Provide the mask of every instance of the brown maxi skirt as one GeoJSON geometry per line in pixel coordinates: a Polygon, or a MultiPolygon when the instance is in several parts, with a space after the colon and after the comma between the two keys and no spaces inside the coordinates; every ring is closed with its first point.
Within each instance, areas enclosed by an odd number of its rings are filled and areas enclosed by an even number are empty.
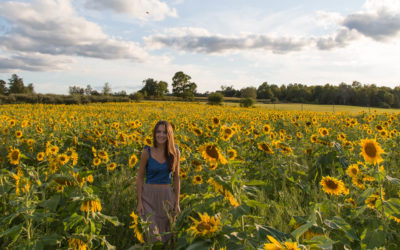
{"type": "Polygon", "coordinates": [[[142,202],[144,210],[144,217],[141,219],[151,221],[150,230],[150,241],[152,242],[159,241],[168,242],[171,237],[171,234],[167,234],[160,236],[154,235],[166,232],[170,232],[170,218],[173,218],[173,210],[175,201],[174,196],[175,196],[173,190],[171,186],[158,186],[144,183],[142,191],[142,202]],[[168,214],[170,217],[169,219],[168,214]]]}

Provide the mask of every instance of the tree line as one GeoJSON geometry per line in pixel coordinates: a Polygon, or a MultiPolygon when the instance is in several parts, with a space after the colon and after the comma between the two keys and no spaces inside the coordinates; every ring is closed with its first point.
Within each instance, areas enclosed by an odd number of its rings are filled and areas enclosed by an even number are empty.
{"type": "Polygon", "coordinates": [[[0,103],[28,102],[35,103],[81,103],[117,101],[126,101],[147,99],[192,100],[196,97],[208,97],[215,94],[227,97],[249,98],[266,103],[298,103],[348,105],[371,107],[396,108],[400,108],[400,86],[393,88],[383,86],[379,87],[374,84],[365,84],[355,81],[350,84],[342,83],[338,85],[327,84],[323,85],[308,86],[303,84],[295,83],[279,85],[264,82],[257,87],[245,87],[240,89],[236,89],[232,86],[222,85],[219,90],[211,93],[207,91],[203,93],[197,92],[197,84],[193,82],[191,77],[180,70],[172,78],[172,92],[170,93],[168,87],[168,83],[165,81],[148,78],[142,81],[142,88],[135,92],[129,94],[125,91],[113,92],[109,83],[105,83],[101,91],[95,90],[89,85],[82,87],[74,85],[69,87],[69,95],[35,94],[33,82],[25,86],[23,79],[14,74],[8,80],[8,84],[5,80],[0,80],[0,103]]]}

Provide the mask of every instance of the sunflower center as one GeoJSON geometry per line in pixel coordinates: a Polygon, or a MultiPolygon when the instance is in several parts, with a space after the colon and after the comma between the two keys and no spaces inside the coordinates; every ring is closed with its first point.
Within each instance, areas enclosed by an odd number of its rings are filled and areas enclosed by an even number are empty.
{"type": "Polygon", "coordinates": [[[351,171],[355,176],[358,172],[356,168],[352,168],[351,171]]]}
{"type": "Polygon", "coordinates": [[[367,155],[372,158],[376,157],[377,153],[377,150],[374,144],[372,143],[368,143],[364,146],[366,147],[364,148],[367,155]]]}
{"type": "Polygon", "coordinates": [[[209,231],[211,229],[211,225],[209,223],[205,222],[201,222],[201,223],[196,226],[198,227],[196,227],[199,232],[205,231],[209,231]]]}
{"type": "Polygon", "coordinates": [[[19,157],[19,152],[17,151],[13,151],[11,155],[12,160],[17,160],[19,157]]]}
{"type": "Polygon", "coordinates": [[[326,183],[326,185],[329,189],[336,190],[338,188],[338,184],[334,181],[330,180],[326,180],[325,185],[326,183]]]}
{"type": "Polygon", "coordinates": [[[264,151],[270,151],[270,149],[267,144],[264,143],[261,145],[264,151]]]}
{"type": "Polygon", "coordinates": [[[213,145],[209,145],[208,147],[207,145],[206,151],[207,155],[211,157],[211,158],[218,159],[218,153],[216,147],[213,145]]]}

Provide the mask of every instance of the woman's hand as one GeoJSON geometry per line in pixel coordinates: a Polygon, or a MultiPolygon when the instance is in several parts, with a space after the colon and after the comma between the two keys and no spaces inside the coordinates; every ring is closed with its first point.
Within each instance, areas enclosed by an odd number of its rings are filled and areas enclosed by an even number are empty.
{"type": "Polygon", "coordinates": [[[177,217],[181,212],[179,204],[176,204],[174,208],[175,217],[177,217]]]}
{"type": "Polygon", "coordinates": [[[137,214],[141,216],[144,216],[144,209],[142,203],[139,203],[136,210],[137,214]]]}

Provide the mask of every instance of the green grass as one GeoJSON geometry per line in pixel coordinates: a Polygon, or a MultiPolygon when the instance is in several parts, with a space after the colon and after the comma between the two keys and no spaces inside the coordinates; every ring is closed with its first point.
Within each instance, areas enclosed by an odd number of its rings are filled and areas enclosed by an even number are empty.
{"type": "Polygon", "coordinates": [[[378,108],[370,107],[372,108],[355,106],[341,105],[324,105],[308,104],[304,104],[292,103],[290,104],[256,104],[256,107],[262,107],[267,108],[273,110],[286,111],[297,110],[301,111],[328,112],[345,112],[356,113],[364,111],[364,112],[369,113],[377,112],[379,113],[388,112],[386,113],[400,112],[400,109],[390,109],[378,108]]]}

